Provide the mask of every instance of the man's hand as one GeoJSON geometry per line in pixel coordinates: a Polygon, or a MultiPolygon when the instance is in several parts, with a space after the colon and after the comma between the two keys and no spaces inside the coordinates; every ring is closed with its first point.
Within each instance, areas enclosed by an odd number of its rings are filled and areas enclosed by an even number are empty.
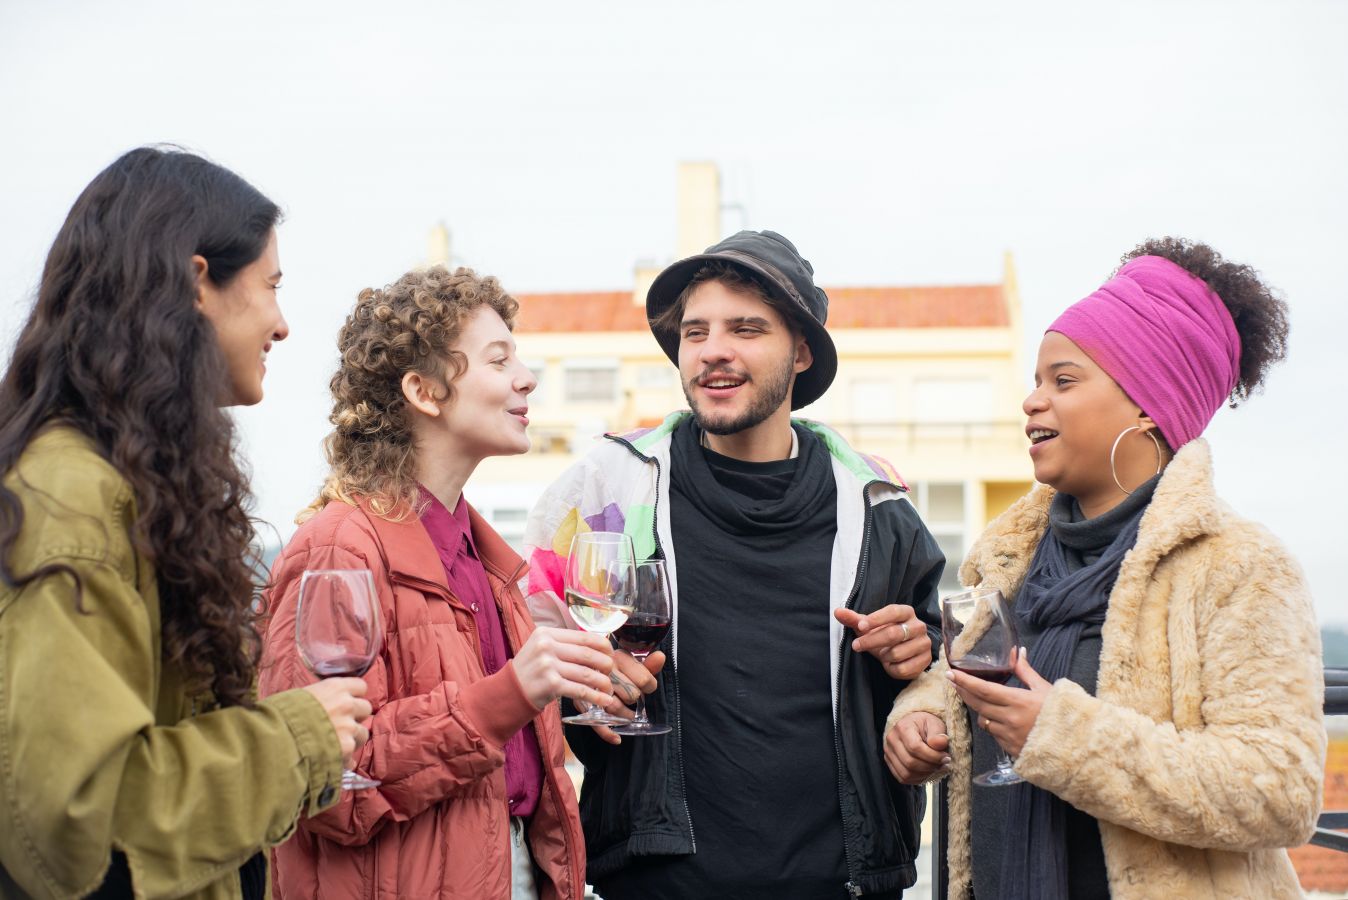
{"type": "MultiPolygon", "coordinates": [[[[661,651],[656,651],[648,655],[644,661],[638,661],[625,651],[615,650],[613,655],[614,669],[610,675],[614,693],[602,707],[611,714],[632,718],[634,714],[627,704],[635,703],[640,694],[652,694],[658,685],[655,675],[661,671],[666,661],[666,655],[661,651]]],[[[594,726],[595,733],[607,742],[616,745],[621,743],[621,737],[605,726],[594,726]]]]}
{"type": "Polygon", "coordinates": [[[943,773],[952,761],[948,753],[949,741],[943,720],[928,712],[913,712],[901,718],[885,736],[884,755],[886,765],[897,780],[904,784],[914,785],[926,783],[935,775],[943,773]]]}
{"type": "Polygon", "coordinates": [[[858,634],[851,644],[855,652],[869,652],[880,662],[887,673],[896,680],[912,680],[931,664],[931,641],[925,626],[917,617],[913,607],[905,605],[891,604],[864,616],[854,611],[840,608],[833,611],[838,621],[858,634]]]}

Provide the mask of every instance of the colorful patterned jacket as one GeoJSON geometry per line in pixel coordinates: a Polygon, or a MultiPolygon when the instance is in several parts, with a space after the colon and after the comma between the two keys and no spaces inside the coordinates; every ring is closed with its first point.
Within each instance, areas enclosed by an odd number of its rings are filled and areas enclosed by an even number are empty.
{"type": "MultiPolygon", "coordinates": [[[[525,534],[530,606],[537,619],[555,624],[568,622],[561,600],[563,564],[575,532],[620,530],[632,536],[638,558],[664,556],[672,583],[674,620],[667,648],[671,662],[660,675],[660,689],[647,700],[650,711],[675,726],[670,740],[630,741],[615,749],[579,728],[567,737],[587,770],[581,800],[591,882],[621,868],[631,856],[693,853],[693,828],[684,798],[678,703],[678,561],[670,530],[669,489],[671,434],[690,414],[672,413],[660,426],[621,436],[611,435],[552,484],[530,515],[525,534]]],[[[852,890],[866,894],[895,891],[913,884],[925,794],[894,782],[882,762],[883,720],[904,682],[893,681],[871,656],[852,652],[841,625],[829,614],[831,673],[841,803],[852,890]]],[[[832,605],[868,613],[892,602],[913,605],[929,626],[938,625],[937,587],[944,565],[944,555],[905,497],[907,486],[888,462],[856,452],[836,433],[819,423],[797,420],[825,442],[837,484],[837,527],[829,579],[832,605]]]]}

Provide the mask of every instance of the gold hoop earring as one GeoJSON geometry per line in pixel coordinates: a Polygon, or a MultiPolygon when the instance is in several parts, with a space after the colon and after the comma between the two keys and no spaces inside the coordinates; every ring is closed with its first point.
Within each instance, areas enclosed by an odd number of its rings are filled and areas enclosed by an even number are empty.
{"type": "MultiPolygon", "coordinates": [[[[1142,430],[1140,426],[1130,426],[1122,431],[1116,438],[1110,451],[1110,464],[1112,477],[1119,489],[1128,496],[1135,492],[1124,488],[1118,478],[1116,469],[1115,458],[1117,447],[1125,435],[1134,430],[1142,430]]],[[[1146,430],[1142,432],[1150,437],[1156,449],[1157,455],[1157,462],[1156,475],[1161,474],[1163,463],[1163,452],[1159,442],[1152,430],[1146,430]]]]}

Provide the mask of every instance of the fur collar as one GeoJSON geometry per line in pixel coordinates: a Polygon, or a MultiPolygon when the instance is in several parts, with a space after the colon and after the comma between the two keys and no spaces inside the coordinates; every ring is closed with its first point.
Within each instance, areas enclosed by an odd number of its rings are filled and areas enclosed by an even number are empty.
{"type": "MultiPolygon", "coordinates": [[[[1120,576],[1121,584],[1129,571],[1150,570],[1158,560],[1183,543],[1220,529],[1225,509],[1213,488],[1211,451],[1205,439],[1197,439],[1182,447],[1166,468],[1140,524],[1138,542],[1127,558],[1120,576]]],[[[1045,485],[1038,485],[993,521],[971,550],[960,570],[961,583],[999,588],[1010,599],[1016,595],[1048,524],[1049,508],[1056,491],[1045,485]]]]}

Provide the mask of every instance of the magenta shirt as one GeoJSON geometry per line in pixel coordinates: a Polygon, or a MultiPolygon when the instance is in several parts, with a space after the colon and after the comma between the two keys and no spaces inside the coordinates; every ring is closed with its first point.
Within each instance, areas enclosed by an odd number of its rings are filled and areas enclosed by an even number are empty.
{"type": "MultiPolygon", "coordinates": [[[[506,640],[499,610],[494,600],[486,574],[472,539],[467,505],[462,495],[452,515],[445,506],[423,488],[422,499],[428,501],[420,518],[444,567],[450,592],[473,612],[478,635],[484,672],[490,677],[504,668],[511,656],[506,640]]],[[[509,739],[504,749],[507,793],[510,815],[527,817],[535,811],[540,796],[543,776],[541,752],[534,726],[531,721],[509,739]]]]}

